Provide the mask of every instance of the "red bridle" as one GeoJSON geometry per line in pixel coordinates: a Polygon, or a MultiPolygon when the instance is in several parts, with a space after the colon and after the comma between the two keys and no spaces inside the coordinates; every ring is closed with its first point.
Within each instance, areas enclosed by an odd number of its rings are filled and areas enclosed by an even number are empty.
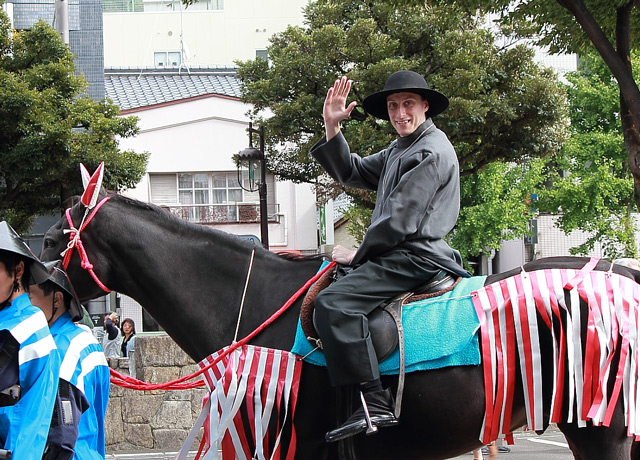
{"type": "Polygon", "coordinates": [[[77,247],[81,262],[81,267],[89,272],[89,273],[98,286],[107,293],[112,292],[98,278],[93,269],[93,265],[89,262],[87,254],[80,238],[80,234],[91,221],[97,212],[104,203],[109,200],[109,197],[105,197],[96,205],[92,212],[88,215],[90,209],[86,208],[80,227],[75,229],[70,213],[71,208],[67,208],[65,213],[70,228],[63,231],[70,234],[70,240],[66,248],[61,254],[63,257],[63,266],[66,271],[74,248],[77,247]]]}

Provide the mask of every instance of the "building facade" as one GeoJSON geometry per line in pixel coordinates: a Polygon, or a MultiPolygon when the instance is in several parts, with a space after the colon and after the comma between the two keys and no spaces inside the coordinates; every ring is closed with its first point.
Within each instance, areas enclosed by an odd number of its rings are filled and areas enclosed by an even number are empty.
{"type": "MultiPolygon", "coordinates": [[[[141,182],[123,194],[133,198],[158,205],[180,218],[196,224],[205,225],[238,235],[256,244],[261,244],[259,197],[258,191],[248,191],[248,185],[239,174],[233,157],[249,145],[248,127],[250,106],[241,102],[239,82],[232,71],[216,69],[181,72],[177,69],[163,70],[105,71],[106,95],[120,107],[122,116],[137,116],[140,131],[135,137],[119,140],[119,149],[150,153],[147,171],[141,182]]],[[[293,251],[304,254],[316,254],[318,247],[315,192],[310,185],[281,181],[267,173],[267,225],[270,251],[293,251]]],[[[145,324],[141,309],[134,300],[121,295],[117,302],[122,317],[132,317],[137,324],[145,324]]],[[[99,313],[113,308],[113,297],[92,305],[90,311],[99,313]]],[[[259,145],[256,137],[252,145],[259,145]]]]}
{"type": "Polygon", "coordinates": [[[308,2],[303,0],[200,0],[185,8],[180,1],[152,0],[104,0],[104,60],[106,68],[175,68],[188,71],[194,68],[235,67],[235,60],[247,60],[265,56],[269,38],[274,34],[283,31],[290,25],[303,25],[303,9],[308,2]]]}
{"type": "MultiPolygon", "coordinates": [[[[75,62],[78,74],[83,74],[89,85],[87,92],[88,96],[95,100],[101,100],[105,98],[104,78],[103,29],[102,0],[66,0],[62,2],[68,6],[68,31],[69,43],[71,50],[76,56],[75,62]]],[[[13,26],[17,30],[28,29],[40,19],[53,26],[57,26],[60,18],[56,18],[56,2],[49,0],[7,0],[3,7],[8,15],[13,26]]]]}

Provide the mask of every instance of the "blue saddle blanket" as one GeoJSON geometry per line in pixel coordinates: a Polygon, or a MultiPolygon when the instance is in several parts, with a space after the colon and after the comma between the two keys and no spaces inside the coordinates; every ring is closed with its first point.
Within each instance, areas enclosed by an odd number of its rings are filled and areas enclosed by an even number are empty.
{"type": "MultiPolygon", "coordinates": [[[[462,278],[453,290],[440,296],[411,303],[403,306],[402,321],[405,337],[405,354],[406,372],[434,369],[451,366],[478,365],[481,361],[478,338],[479,322],[473,306],[470,294],[483,286],[486,276],[462,278]]],[[[305,336],[299,320],[292,352],[303,357],[305,362],[320,366],[326,366],[324,354],[321,350],[315,350],[305,336]]],[[[398,374],[399,368],[399,353],[397,347],[392,355],[380,363],[380,373],[384,375],[398,374]]]]}

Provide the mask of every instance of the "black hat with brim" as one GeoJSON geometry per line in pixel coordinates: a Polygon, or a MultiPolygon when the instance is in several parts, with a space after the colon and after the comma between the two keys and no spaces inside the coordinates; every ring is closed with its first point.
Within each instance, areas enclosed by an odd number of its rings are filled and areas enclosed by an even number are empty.
{"type": "Polygon", "coordinates": [[[418,94],[425,98],[429,104],[429,110],[425,113],[427,118],[435,116],[447,109],[449,105],[449,99],[443,94],[435,90],[430,89],[424,77],[415,72],[407,70],[402,70],[394,73],[388,78],[382,91],[372,94],[364,99],[363,103],[363,107],[366,112],[377,118],[389,120],[387,105],[387,97],[392,94],[402,92],[409,92],[418,94]]]}
{"type": "Polygon", "coordinates": [[[31,278],[28,284],[38,284],[45,281],[48,277],[48,272],[44,266],[24,241],[5,220],[0,223],[0,251],[5,251],[17,254],[25,258],[25,262],[29,264],[31,278]]]}
{"type": "Polygon", "coordinates": [[[74,322],[83,319],[84,313],[78,300],[67,274],[61,267],[61,261],[51,261],[49,262],[45,262],[44,264],[49,273],[48,277],[48,281],[50,281],[66,292],[70,296],[71,300],[69,307],[69,311],[74,322]]]}

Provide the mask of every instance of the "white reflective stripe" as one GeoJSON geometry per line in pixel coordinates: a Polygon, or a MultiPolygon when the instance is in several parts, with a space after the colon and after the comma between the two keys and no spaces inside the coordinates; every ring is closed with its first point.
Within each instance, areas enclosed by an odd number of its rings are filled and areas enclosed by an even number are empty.
{"type": "MultiPolygon", "coordinates": [[[[72,339],[68,347],[60,368],[60,377],[69,382],[70,382],[77,368],[81,353],[86,347],[92,344],[97,344],[97,342],[91,333],[82,332],[72,339]]],[[[105,361],[105,366],[106,364],[106,358],[105,361]]]]}
{"type": "Polygon", "coordinates": [[[71,401],[67,400],[61,400],[61,410],[63,422],[64,425],[74,425],[73,409],[71,401]]]}
{"type": "Polygon", "coordinates": [[[20,365],[29,361],[49,355],[51,351],[56,349],[55,343],[51,335],[48,335],[43,338],[35,342],[24,347],[20,348],[18,356],[19,364],[20,365]]]}
{"type": "Polygon", "coordinates": [[[31,335],[44,328],[48,327],[45,315],[39,310],[15,326],[10,331],[11,335],[21,344],[27,340],[31,335]]]}
{"type": "Polygon", "coordinates": [[[107,366],[107,364],[104,353],[101,351],[94,351],[84,358],[81,363],[81,372],[75,385],[84,395],[84,377],[92,371],[99,366],[107,366]]]}

